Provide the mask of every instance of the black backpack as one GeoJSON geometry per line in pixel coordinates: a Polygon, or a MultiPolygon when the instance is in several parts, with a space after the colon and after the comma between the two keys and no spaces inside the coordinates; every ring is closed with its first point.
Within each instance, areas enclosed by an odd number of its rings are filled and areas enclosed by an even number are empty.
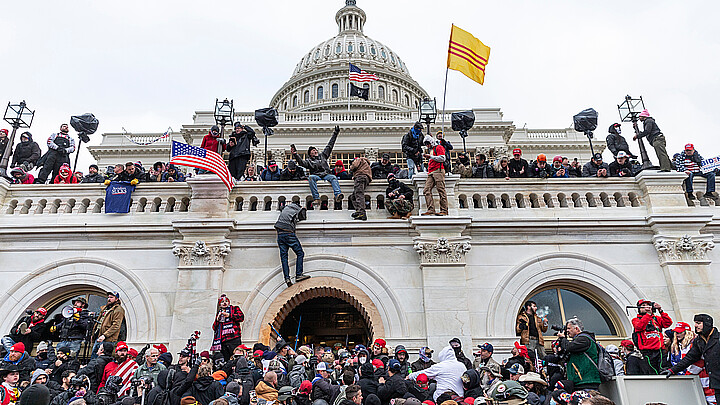
{"type": "Polygon", "coordinates": [[[170,391],[172,391],[175,372],[175,368],[170,368],[168,372],[166,379],[166,384],[165,389],[160,392],[156,397],[152,405],[170,405],[171,402],[170,397],[170,391]]]}
{"type": "Polygon", "coordinates": [[[606,382],[611,381],[613,376],[615,376],[615,370],[613,358],[610,355],[606,350],[606,349],[593,340],[593,342],[596,346],[597,351],[598,355],[598,360],[597,364],[593,361],[591,357],[585,351],[584,354],[590,361],[598,370],[600,375],[601,382],[606,382]]]}

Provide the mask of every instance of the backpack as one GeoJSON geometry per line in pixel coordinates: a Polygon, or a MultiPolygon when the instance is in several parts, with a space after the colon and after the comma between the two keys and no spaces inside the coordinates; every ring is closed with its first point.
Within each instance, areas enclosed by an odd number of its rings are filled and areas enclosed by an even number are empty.
{"type": "Polygon", "coordinates": [[[598,361],[597,365],[585,351],[584,354],[590,361],[599,371],[600,377],[601,382],[606,382],[611,381],[613,376],[615,376],[615,370],[613,358],[610,355],[605,348],[598,344],[597,342],[593,341],[596,346],[598,354],[598,361]]]}
{"type": "Polygon", "coordinates": [[[166,388],[159,393],[157,395],[152,405],[170,405],[171,401],[170,396],[170,391],[172,390],[175,373],[175,369],[171,367],[168,372],[166,379],[166,388]]]}

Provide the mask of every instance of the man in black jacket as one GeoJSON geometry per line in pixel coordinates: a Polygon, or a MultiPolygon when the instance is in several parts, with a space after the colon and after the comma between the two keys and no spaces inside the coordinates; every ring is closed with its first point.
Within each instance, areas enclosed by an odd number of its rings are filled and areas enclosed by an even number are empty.
{"type": "Polygon", "coordinates": [[[104,183],[105,179],[103,175],[99,173],[99,167],[95,164],[90,164],[88,171],[89,174],[84,176],[81,183],[104,183]]]}
{"type": "Polygon", "coordinates": [[[232,177],[239,181],[244,174],[246,167],[251,155],[250,149],[250,145],[257,146],[260,142],[256,135],[255,131],[250,127],[246,125],[242,125],[239,121],[234,124],[234,131],[230,136],[227,149],[229,153],[229,160],[228,167],[232,177]]]}
{"type": "Polygon", "coordinates": [[[29,171],[33,169],[41,155],[41,151],[39,145],[33,141],[31,132],[25,132],[20,136],[21,142],[16,146],[11,165],[11,167],[15,167],[19,166],[24,169],[22,170],[29,171]]]}
{"type": "Polygon", "coordinates": [[[50,365],[51,372],[50,375],[50,379],[60,384],[63,384],[63,373],[67,371],[74,374],[80,369],[80,362],[71,356],[71,351],[70,347],[65,347],[61,349],[57,349],[55,362],[50,365]]]}
{"type": "Polygon", "coordinates": [[[472,168],[472,178],[494,178],[495,176],[494,170],[490,164],[488,164],[487,159],[483,153],[475,155],[476,163],[472,168]]]}
{"type": "Polygon", "coordinates": [[[424,137],[422,131],[422,125],[420,122],[416,122],[409,132],[403,136],[401,143],[402,150],[407,160],[408,170],[408,178],[412,178],[416,172],[423,171],[423,141],[424,137]]]}
{"type": "Polygon", "coordinates": [[[407,387],[401,374],[401,365],[399,361],[395,359],[389,359],[387,371],[388,377],[387,381],[383,376],[378,379],[379,384],[377,394],[383,405],[389,405],[391,399],[398,398],[403,398],[407,391],[407,387]]]}
{"type": "Polygon", "coordinates": [[[461,342],[458,338],[454,338],[449,341],[450,346],[452,347],[455,353],[457,360],[465,365],[468,370],[473,368],[472,361],[467,358],[462,350],[461,342]]]}
{"type": "Polygon", "coordinates": [[[103,342],[99,347],[97,352],[98,356],[90,361],[87,365],[79,370],[77,374],[79,376],[85,375],[90,379],[92,392],[97,392],[100,383],[104,372],[105,366],[109,363],[113,361],[112,355],[114,348],[112,343],[108,342],[103,342]]]}
{"type": "Polygon", "coordinates": [[[274,226],[277,233],[277,241],[280,253],[281,263],[286,284],[289,288],[292,284],[289,272],[288,254],[290,248],[296,253],[296,282],[302,281],[311,277],[303,274],[303,264],[304,252],[300,243],[295,233],[297,223],[306,219],[306,209],[301,207],[298,201],[285,205],[274,226]]]}
{"type": "Polygon", "coordinates": [[[338,181],[337,177],[333,174],[328,162],[338,135],[340,131],[339,126],[335,126],[333,133],[322,153],[321,153],[313,146],[309,147],[307,153],[307,159],[301,159],[293,145],[291,145],[291,154],[298,164],[308,170],[308,181],[313,199],[313,203],[316,207],[320,205],[320,197],[317,188],[317,183],[320,179],[330,182],[335,198],[335,202],[341,201],[343,197],[338,181]]]}
{"type": "Polygon", "coordinates": [[[626,152],[621,150],[617,153],[616,158],[608,167],[610,177],[629,177],[633,175],[632,166],[629,161],[626,152]]]}
{"type": "Polygon", "coordinates": [[[22,342],[26,349],[31,353],[35,343],[45,339],[48,331],[45,319],[48,311],[44,308],[40,307],[34,311],[29,315],[22,316],[15,324],[8,335],[2,338],[2,344],[7,352],[16,343],[22,342]]]}
{"type": "Polygon", "coordinates": [[[281,172],[280,179],[282,181],[295,181],[308,180],[304,173],[303,169],[297,165],[296,161],[292,160],[289,160],[285,169],[281,172]]]}
{"type": "Polygon", "coordinates": [[[72,301],[74,313],[68,318],[63,318],[61,314],[56,315],[56,325],[50,326],[50,332],[57,335],[60,340],[57,346],[58,351],[66,347],[70,349],[76,354],[80,351],[81,343],[85,338],[90,322],[89,312],[87,310],[87,303],[84,297],[78,296],[72,301]]]}
{"type": "Polygon", "coordinates": [[[387,176],[389,185],[386,189],[386,196],[385,207],[391,215],[388,219],[406,219],[410,217],[414,208],[413,201],[413,197],[414,191],[405,184],[396,179],[394,174],[391,173],[387,176]]]}
{"type": "Polygon", "coordinates": [[[51,134],[47,141],[48,151],[39,160],[38,167],[42,161],[42,167],[34,183],[46,183],[49,174],[53,173],[51,179],[53,179],[59,174],[60,167],[65,163],[70,164],[69,155],[75,152],[75,141],[69,134],[69,128],[68,124],[62,124],[58,133],[51,134]]]}
{"type": "Polygon", "coordinates": [[[393,168],[390,159],[390,155],[386,153],[383,153],[380,161],[371,164],[372,178],[375,179],[385,179],[391,173],[393,168]]]}
{"type": "Polygon", "coordinates": [[[705,368],[709,376],[709,387],[717,392],[720,388],[720,342],[718,329],[713,326],[713,319],[710,315],[704,314],[698,314],[694,316],[694,326],[697,336],[693,342],[691,347],[685,356],[674,366],[660,373],[668,377],[681,371],[703,358],[705,362],[705,368]]]}
{"type": "MultiPolygon", "coordinates": [[[[663,134],[647,110],[643,110],[638,116],[640,121],[643,122],[643,130],[633,137],[633,141],[639,138],[646,137],[651,146],[654,148],[660,164],[661,171],[668,172],[672,170],[672,164],[666,150],[666,141],[663,134]]],[[[633,126],[637,131],[637,122],[633,122],[633,126]]]]}
{"type": "Polygon", "coordinates": [[[609,150],[610,150],[614,157],[616,157],[620,151],[624,151],[626,155],[632,158],[636,158],[637,157],[630,152],[628,143],[625,139],[621,134],[621,124],[617,123],[613,123],[609,128],[609,133],[606,139],[606,143],[609,150]]]}
{"type": "Polygon", "coordinates": [[[508,161],[509,177],[514,178],[528,177],[529,165],[527,161],[521,157],[522,153],[521,149],[517,148],[513,150],[513,158],[508,161]]]}

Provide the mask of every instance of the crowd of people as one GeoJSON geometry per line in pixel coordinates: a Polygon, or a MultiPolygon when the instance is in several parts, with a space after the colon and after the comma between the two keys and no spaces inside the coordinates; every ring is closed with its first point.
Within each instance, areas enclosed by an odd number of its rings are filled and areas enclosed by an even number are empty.
{"type": "Polygon", "coordinates": [[[569,319],[556,333],[549,352],[545,351],[544,336],[548,329],[548,320],[537,315],[537,303],[528,300],[519,311],[515,326],[517,337],[509,358],[501,360],[494,356],[494,345],[488,342],[477,346],[470,359],[464,353],[460,339],[454,338],[436,354],[430,347],[420,347],[415,360],[402,344],[390,349],[384,339],[378,337],[367,347],[361,344],[349,347],[337,342],[332,347],[291,345],[281,337],[266,344],[258,342],[249,347],[242,342],[241,325],[244,313],[224,295],[219,297],[210,350],[197,351],[197,335],[188,340],[188,345],[174,357],[164,344],[147,344],[138,351],[122,341],[119,327],[124,315],[118,293],[109,291],[107,304],[97,313],[89,313],[84,298],[76,297],[67,313],[48,319],[45,308],[39,308],[19,320],[2,340],[0,367],[0,404],[63,405],[107,405],[112,404],[185,405],[439,405],[521,404],[540,405],[613,404],[598,391],[600,384],[620,375],[659,375],[696,374],[700,376],[708,405],[716,405],[715,390],[720,388],[720,340],[712,318],[705,314],[695,315],[694,326],[684,322],[673,322],[658,303],[642,299],[637,304],[637,316],[632,319],[633,337],[622,341],[619,348],[614,345],[602,346],[579,318],[569,319]],[[93,343],[91,356],[80,357],[82,341],[93,343]]]}

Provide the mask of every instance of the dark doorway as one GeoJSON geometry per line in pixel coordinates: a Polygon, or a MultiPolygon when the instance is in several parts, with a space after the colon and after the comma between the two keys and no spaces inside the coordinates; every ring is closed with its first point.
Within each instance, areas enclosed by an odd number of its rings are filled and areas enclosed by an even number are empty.
{"type": "Polygon", "coordinates": [[[367,345],[369,338],[369,328],[361,313],[352,305],[341,299],[330,297],[317,297],[303,302],[293,309],[285,319],[279,330],[281,334],[291,345],[295,346],[296,335],[298,335],[298,326],[300,326],[299,340],[298,345],[314,345],[331,346],[337,343],[351,347],[357,344],[367,345]]]}

